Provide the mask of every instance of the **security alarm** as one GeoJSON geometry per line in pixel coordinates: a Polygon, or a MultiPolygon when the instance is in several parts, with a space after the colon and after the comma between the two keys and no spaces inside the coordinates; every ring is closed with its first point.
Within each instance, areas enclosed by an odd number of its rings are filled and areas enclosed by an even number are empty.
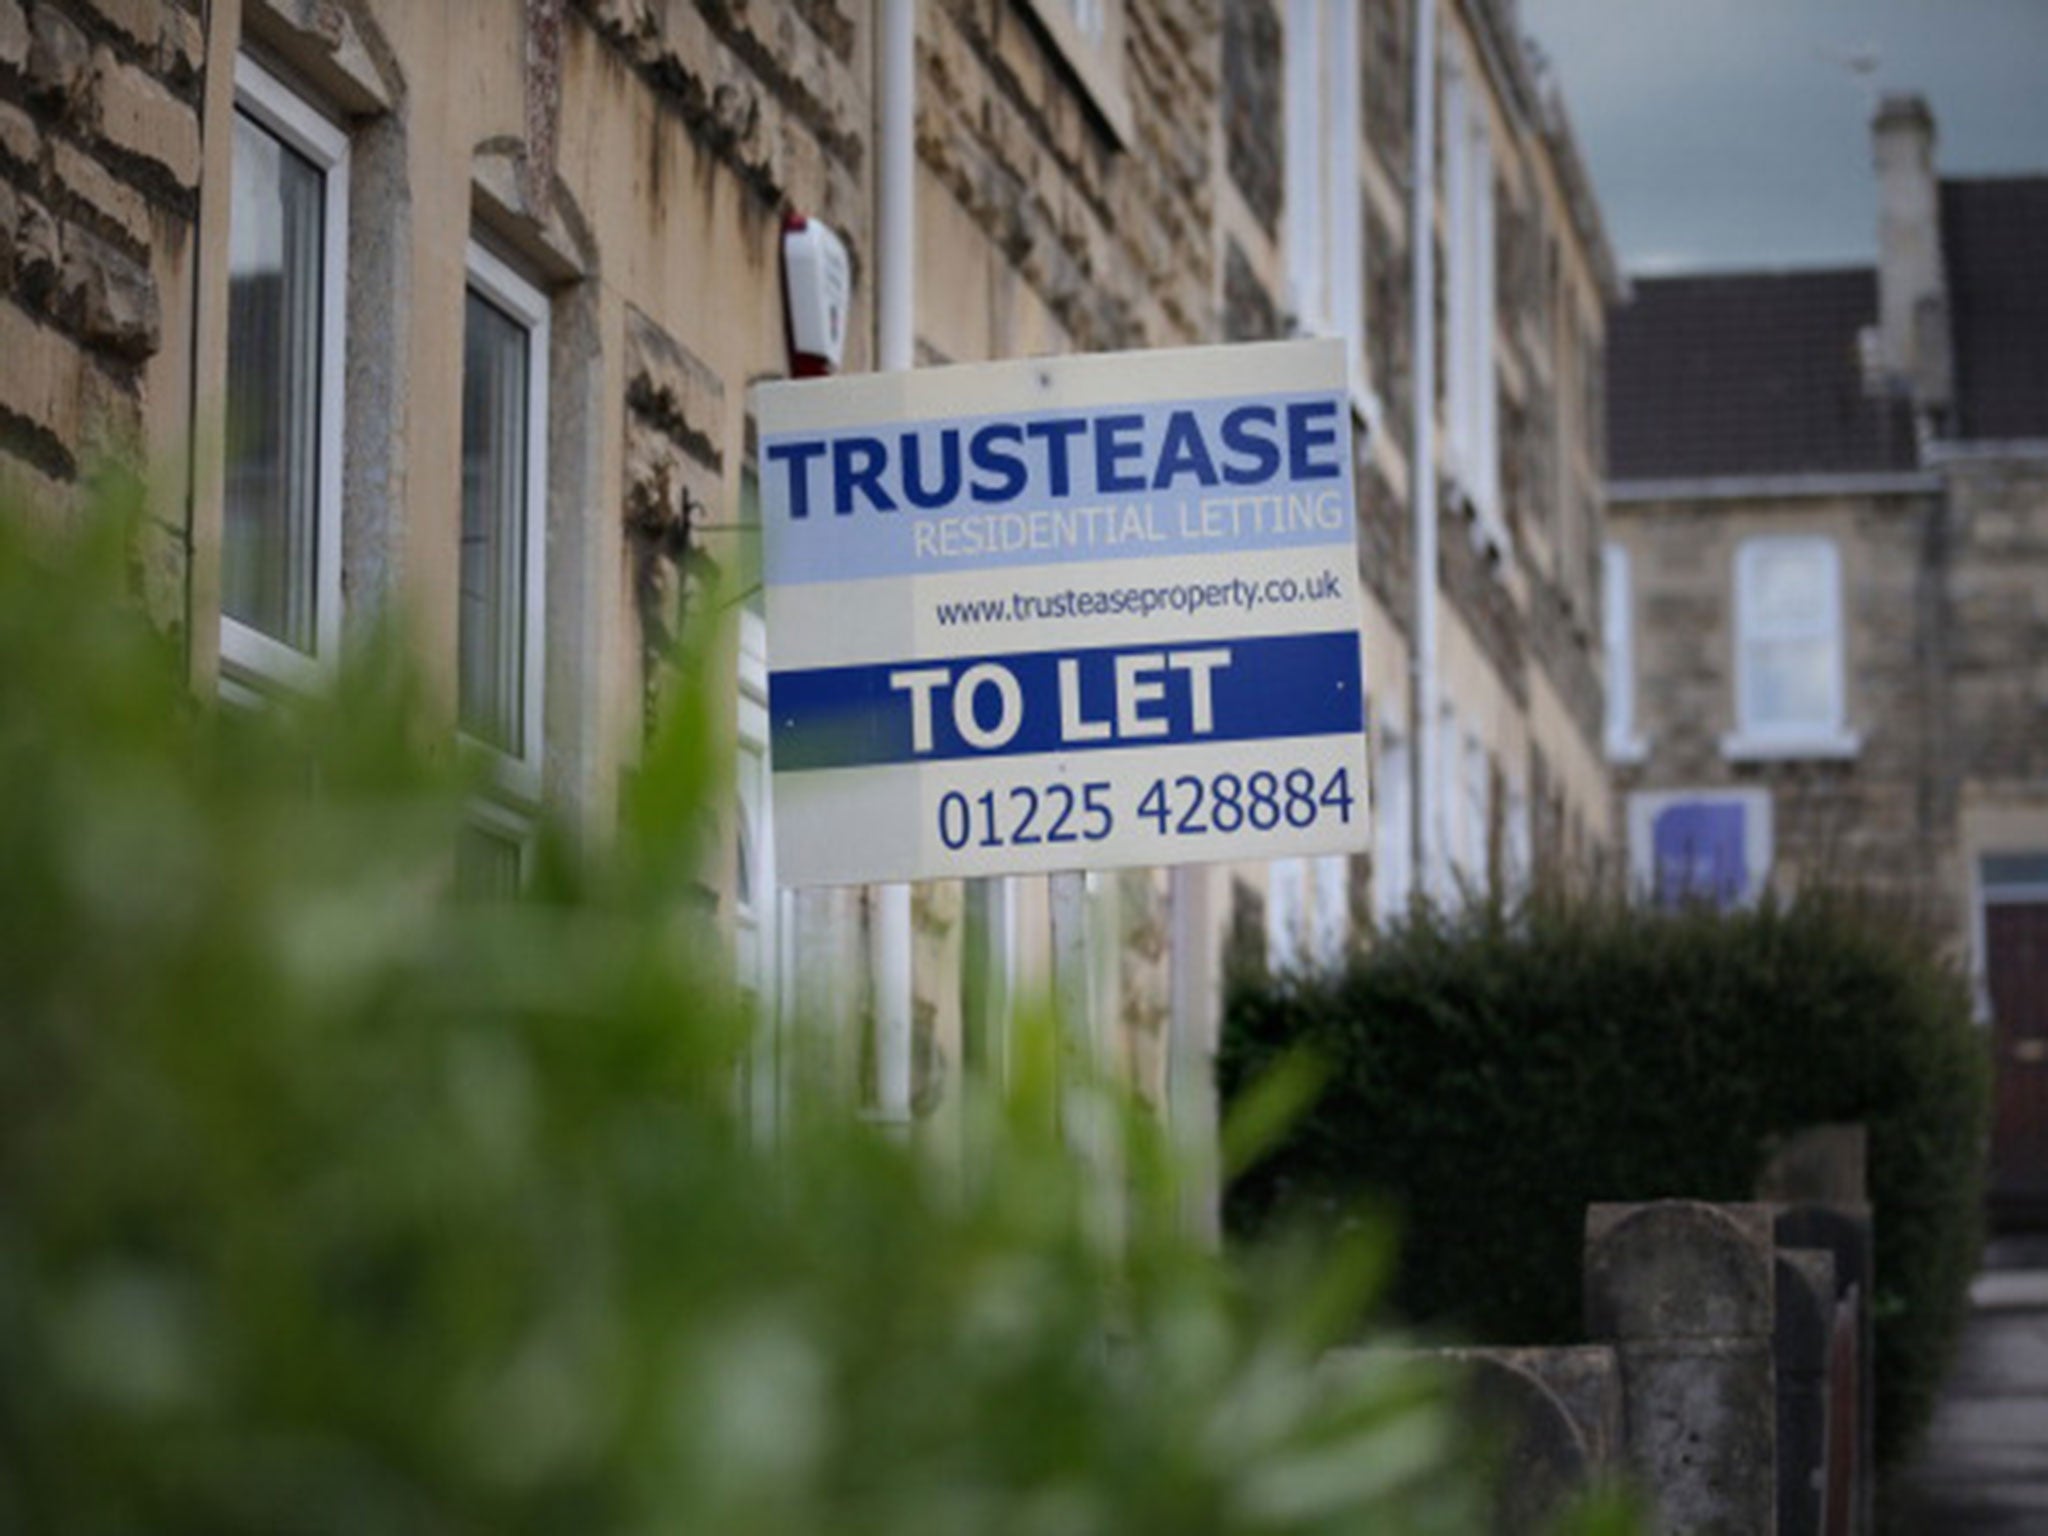
{"type": "Polygon", "coordinates": [[[790,372],[797,379],[834,374],[842,360],[851,294],[850,264],[847,249],[840,237],[822,221],[792,212],[785,217],[782,245],[790,372]]]}

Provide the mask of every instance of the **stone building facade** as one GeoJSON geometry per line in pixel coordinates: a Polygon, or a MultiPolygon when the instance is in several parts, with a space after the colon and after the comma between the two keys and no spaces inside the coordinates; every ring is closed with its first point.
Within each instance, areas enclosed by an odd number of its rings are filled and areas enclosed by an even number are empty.
{"type": "Polygon", "coordinates": [[[2048,257],[2048,178],[1944,179],[1935,174],[1933,119],[1920,100],[1887,99],[1874,124],[1881,259],[1875,268],[1644,279],[1614,321],[1609,575],[1610,737],[1639,879],[1713,883],[1728,894],[1817,875],[1845,877],[1889,893],[1937,925],[1974,973],[1998,1068],[1998,1190],[2007,1209],[2048,1209],[2048,805],[2048,308],[2035,277],[2048,257]]]}
{"type": "MultiPolygon", "coordinates": [[[[1050,974],[1051,899],[1043,879],[924,885],[897,922],[887,893],[773,891],[750,385],[788,369],[779,246],[789,215],[822,219],[846,240],[854,275],[846,370],[876,365],[878,274],[911,264],[917,365],[1323,333],[1350,343],[1376,808],[1372,855],[1259,868],[1127,872],[1091,882],[1091,989],[1116,1028],[1109,1046],[1147,1097],[1202,1116],[1220,965],[1234,931],[1279,959],[1345,942],[1410,899],[1595,860],[1610,836],[1597,638],[1602,324],[1615,275],[1562,109],[1498,0],[993,0],[0,0],[0,465],[40,514],[60,521],[92,465],[113,454],[149,466],[153,514],[142,553],[152,611],[183,638],[195,690],[242,707],[320,685],[351,638],[395,616],[413,636],[447,728],[483,746],[496,770],[456,864],[473,886],[515,888],[543,813],[600,846],[674,675],[664,658],[692,612],[719,605],[738,785],[703,891],[768,1011],[815,1021],[833,1070],[880,1114],[942,1122],[963,1062],[1000,1059],[1004,1014],[1050,974]],[[1438,713],[1416,718],[1414,58],[1425,33],[1434,43],[1433,354],[1438,713]],[[884,249],[889,20],[900,3],[914,19],[908,247],[884,249]],[[1439,793],[1417,794],[1417,761],[1439,761],[1439,793]]],[[[772,1117],[779,1074],[771,1046],[749,1091],[772,1117]]]]}

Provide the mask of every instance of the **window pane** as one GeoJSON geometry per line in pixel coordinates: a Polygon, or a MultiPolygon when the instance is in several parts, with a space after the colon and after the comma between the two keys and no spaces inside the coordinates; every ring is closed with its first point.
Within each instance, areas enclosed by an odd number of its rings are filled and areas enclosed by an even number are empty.
{"type": "Polygon", "coordinates": [[[1831,680],[1834,667],[1832,644],[1824,639],[1755,640],[1750,646],[1750,724],[1761,727],[1807,726],[1825,729],[1834,727],[1831,680]]]}
{"type": "Polygon", "coordinates": [[[1809,632],[1826,623],[1831,606],[1827,589],[1828,561],[1822,548],[1811,544],[1759,544],[1751,550],[1747,618],[1758,632],[1809,632]]]}
{"type": "Polygon", "coordinates": [[[521,885],[522,846],[517,839],[473,824],[465,824],[459,831],[456,853],[456,889],[464,898],[480,900],[508,900],[518,896],[521,885]]]}
{"type": "Polygon", "coordinates": [[[1603,551],[1603,625],[1607,672],[1607,738],[1613,744],[1623,743],[1633,734],[1633,687],[1630,621],[1631,614],[1630,571],[1627,553],[1618,546],[1608,544],[1603,551]]]}
{"type": "Polygon", "coordinates": [[[467,298],[463,408],[463,465],[458,688],[460,725],[470,736],[515,756],[522,753],[524,730],[524,665],[527,507],[529,334],[523,326],[472,291],[467,298]]]}
{"type": "Polygon", "coordinates": [[[324,273],[324,174],[252,120],[237,113],[234,129],[229,248],[230,276],[222,604],[225,614],[309,655],[316,643],[321,332],[324,273]]]}
{"type": "Polygon", "coordinates": [[[750,467],[742,472],[739,506],[739,528],[735,558],[738,590],[749,613],[765,616],[764,557],[759,482],[756,472],[750,467]]]}

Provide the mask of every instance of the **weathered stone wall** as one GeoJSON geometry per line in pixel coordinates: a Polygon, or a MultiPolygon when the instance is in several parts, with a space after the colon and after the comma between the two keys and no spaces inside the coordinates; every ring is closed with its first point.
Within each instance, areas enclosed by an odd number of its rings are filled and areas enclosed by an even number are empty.
{"type": "Polygon", "coordinates": [[[1649,757],[1617,771],[1619,787],[1757,787],[1771,793],[1778,877],[1830,874],[1865,880],[1938,913],[1953,909],[1955,754],[1960,749],[1943,726],[1949,684],[1939,658],[1952,642],[1942,575],[1945,514],[1939,496],[1895,495],[1785,502],[1625,504],[1612,510],[1614,529],[1633,557],[1637,720],[1649,757]],[[1779,533],[1816,533],[1833,539],[1842,559],[1847,727],[1862,738],[1857,752],[1841,759],[1731,762],[1720,741],[1735,725],[1734,559],[1745,537],[1779,533]]]}
{"type": "Polygon", "coordinates": [[[1779,877],[1837,873],[1886,890],[1938,922],[1961,954],[1970,946],[1973,859],[1985,851],[2038,851],[2048,840],[2048,567],[2048,465],[2021,460],[1965,459],[1947,465],[1943,492],[1827,501],[1624,504],[1614,518],[1636,573],[1636,710],[1650,757],[1620,771],[1621,788],[1752,786],[1771,792],[1779,877]],[[1815,531],[1834,538],[1843,558],[1848,726],[1862,738],[1854,756],[1835,761],[1731,763],[1720,752],[1720,736],[1734,725],[1733,557],[1743,536],[1774,531],[1815,531]]]}
{"type": "Polygon", "coordinates": [[[1225,0],[1223,11],[1223,102],[1228,174],[1268,236],[1276,238],[1284,196],[1284,107],[1281,21],[1271,0],[1225,0]]]}
{"type": "Polygon", "coordinates": [[[1966,462],[1951,465],[1947,476],[1950,489],[1945,557],[1952,620],[1947,646],[1950,729],[1957,775],[1981,795],[2030,795],[2039,801],[2048,782],[2048,459],[1966,462]]]}
{"type": "Polygon", "coordinates": [[[846,235],[857,263],[868,257],[869,208],[862,177],[870,128],[868,64],[855,47],[862,36],[853,10],[841,0],[807,0],[802,4],[748,6],[719,0],[572,0],[577,10],[683,127],[691,140],[772,209],[795,208],[823,217],[846,235]]]}
{"type": "Polygon", "coordinates": [[[935,0],[921,12],[918,156],[1007,268],[1051,314],[1067,349],[1096,350],[1193,342],[1215,336],[1210,139],[1218,98],[1219,13],[1213,0],[1131,0],[1121,11],[1121,49],[1101,63],[1112,77],[1100,99],[1027,5],[935,0]]]}
{"type": "Polygon", "coordinates": [[[0,361],[0,469],[46,502],[61,503],[67,488],[105,452],[134,453],[146,443],[145,404],[153,381],[169,382],[183,359],[165,357],[167,336],[184,337],[200,168],[200,103],[203,48],[197,5],[186,0],[0,0],[0,361]]]}

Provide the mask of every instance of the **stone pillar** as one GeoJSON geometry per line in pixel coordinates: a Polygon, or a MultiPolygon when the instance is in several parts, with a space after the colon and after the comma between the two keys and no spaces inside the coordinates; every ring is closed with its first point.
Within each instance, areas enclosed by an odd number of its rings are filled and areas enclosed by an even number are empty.
{"type": "Polygon", "coordinates": [[[1683,1536],[1770,1536],[1776,1529],[1773,1210],[1765,1206],[1663,1201],[1647,1204],[1591,1206],[1587,1215],[1585,1297],[1589,1337],[1613,1345],[1621,1366],[1627,1460],[1649,1493],[1659,1531],[1683,1536]]]}
{"type": "Polygon", "coordinates": [[[1777,1376],[1777,1503],[1779,1536],[1821,1536],[1828,1524],[1829,1370],[1836,1312],[1833,1254],[1821,1250],[1780,1249],[1776,1257],[1774,1347],[1777,1376]]]}
{"type": "Polygon", "coordinates": [[[1459,1376],[1461,1406],[1499,1454],[1499,1483],[1491,1492],[1488,1530],[1495,1536],[1535,1536],[1553,1529],[1556,1517],[1571,1497],[1619,1464],[1622,1419],[1621,1384],[1613,1350],[1597,1346],[1525,1348],[1493,1347],[1436,1349],[1418,1353],[1339,1349],[1325,1356],[1323,1369],[1337,1379],[1372,1368],[1374,1361],[1421,1359],[1445,1365],[1459,1376]]]}

